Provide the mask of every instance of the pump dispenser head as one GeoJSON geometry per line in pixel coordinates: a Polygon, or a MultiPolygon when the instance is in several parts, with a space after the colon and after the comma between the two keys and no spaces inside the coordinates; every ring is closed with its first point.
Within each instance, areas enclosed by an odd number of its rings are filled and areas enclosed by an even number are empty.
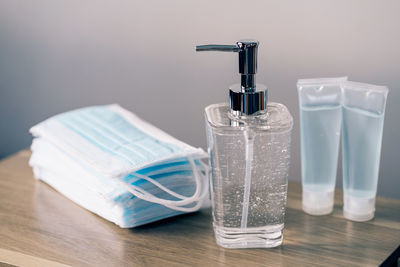
{"type": "Polygon", "coordinates": [[[234,52],[238,52],[239,58],[239,72],[241,75],[241,81],[240,85],[234,85],[230,87],[230,103],[231,111],[237,115],[253,115],[266,109],[267,105],[267,90],[265,86],[261,85],[256,85],[257,61],[257,55],[259,42],[255,40],[249,40],[248,39],[239,41],[234,45],[202,45],[196,46],[196,51],[211,51],[234,52]]]}

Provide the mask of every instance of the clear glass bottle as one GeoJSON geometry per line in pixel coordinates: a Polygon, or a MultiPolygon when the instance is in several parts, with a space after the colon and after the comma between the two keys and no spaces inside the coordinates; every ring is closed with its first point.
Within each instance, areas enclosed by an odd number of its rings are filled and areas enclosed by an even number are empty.
{"type": "Polygon", "coordinates": [[[287,178],[290,156],[291,133],[293,122],[291,115],[285,106],[277,103],[268,103],[268,112],[260,115],[237,117],[231,114],[228,103],[209,105],[205,110],[211,170],[211,190],[213,214],[213,224],[217,242],[220,246],[232,248],[267,247],[274,247],[282,244],[287,188],[287,178]]]}
{"type": "MultiPolygon", "coordinates": [[[[258,248],[275,247],[282,244],[287,190],[287,179],[290,157],[291,133],[293,125],[292,116],[284,105],[276,103],[267,103],[265,86],[254,84],[255,77],[243,77],[245,75],[255,75],[258,42],[249,40],[237,42],[238,47],[245,50],[251,47],[256,48],[253,52],[245,51],[241,56],[239,51],[239,64],[247,61],[247,66],[239,68],[242,75],[242,84],[230,88],[230,103],[213,104],[205,108],[206,123],[211,170],[211,178],[210,183],[213,214],[213,224],[217,243],[223,247],[232,248],[258,248]],[[250,58],[242,58],[250,55],[250,58]]],[[[218,46],[214,49],[204,45],[209,50],[220,50],[218,46]]]]}

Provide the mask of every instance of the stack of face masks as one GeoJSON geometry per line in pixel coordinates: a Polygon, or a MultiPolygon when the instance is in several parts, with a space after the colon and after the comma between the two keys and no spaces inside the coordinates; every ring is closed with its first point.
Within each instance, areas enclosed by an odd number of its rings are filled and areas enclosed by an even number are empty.
{"type": "Polygon", "coordinates": [[[34,137],[30,162],[36,177],[45,182],[81,206],[122,227],[134,227],[179,214],[198,210],[208,195],[207,166],[200,160],[208,156],[203,150],[194,148],[174,138],[157,128],[145,122],[133,114],[117,105],[88,107],[64,113],[48,119],[31,128],[30,132],[34,137]]]}

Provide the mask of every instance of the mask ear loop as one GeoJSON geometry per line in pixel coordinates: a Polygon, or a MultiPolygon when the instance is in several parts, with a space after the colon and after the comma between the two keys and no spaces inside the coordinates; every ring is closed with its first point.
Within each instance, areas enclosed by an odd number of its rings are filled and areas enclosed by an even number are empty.
{"type": "MultiPolygon", "coordinates": [[[[163,205],[169,208],[180,211],[189,212],[196,211],[200,207],[205,196],[206,190],[203,190],[203,192],[199,197],[199,193],[201,189],[201,180],[197,169],[192,159],[188,158],[191,163],[195,177],[196,183],[196,193],[192,196],[184,200],[178,201],[173,201],[159,198],[147,192],[141,188],[131,184],[126,184],[124,181],[124,184],[130,192],[139,198],[151,202],[163,205]],[[186,205],[191,204],[196,202],[196,205],[190,208],[186,207],[181,207],[181,205],[186,205]]],[[[146,177],[150,179],[152,178],[146,177]]]]}
{"type": "MultiPolygon", "coordinates": [[[[175,197],[179,199],[181,199],[181,201],[177,202],[179,201],[167,200],[170,201],[175,205],[179,204],[179,206],[189,204],[197,200],[202,189],[200,185],[201,178],[196,176],[198,173],[198,169],[193,160],[189,159],[190,163],[191,163],[191,167],[195,176],[196,186],[196,191],[192,196],[188,197],[179,194],[165,187],[155,180],[147,176],[138,174],[135,173],[134,176],[148,181],[152,183],[156,186],[160,188],[162,190],[175,197]]],[[[204,165],[200,165],[203,167],[204,169],[204,165]]],[[[133,185],[129,183],[130,185],[135,186],[133,185]]]]}
{"type": "Polygon", "coordinates": [[[188,159],[191,165],[193,174],[194,174],[196,185],[196,190],[194,194],[189,197],[184,196],[172,191],[153,179],[147,176],[135,173],[134,176],[138,178],[143,179],[150,182],[165,192],[181,200],[177,201],[159,198],[139,187],[131,184],[124,181],[121,181],[127,189],[130,192],[139,198],[150,202],[159,204],[167,207],[174,210],[186,212],[190,212],[198,210],[202,203],[202,201],[206,195],[207,191],[203,185],[202,187],[202,180],[200,175],[204,178],[207,174],[207,169],[205,164],[199,159],[200,165],[206,170],[206,175],[202,175],[199,171],[193,159],[190,156],[188,159]],[[187,205],[191,204],[196,202],[196,205],[192,207],[181,207],[187,205]]]}

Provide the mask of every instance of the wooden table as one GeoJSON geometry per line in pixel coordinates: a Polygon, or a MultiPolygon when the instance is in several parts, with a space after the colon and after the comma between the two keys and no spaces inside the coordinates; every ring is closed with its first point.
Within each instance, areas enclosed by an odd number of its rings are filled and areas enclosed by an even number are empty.
{"type": "Polygon", "coordinates": [[[61,266],[65,264],[76,266],[125,266],[130,265],[169,266],[173,265],[182,266],[314,266],[376,266],[389,256],[400,244],[400,200],[378,198],[376,216],[374,220],[362,223],[348,221],[342,217],[342,193],[337,189],[334,213],[328,216],[311,216],[304,213],[301,208],[301,188],[299,183],[289,182],[288,204],[283,245],[273,249],[243,249],[239,250],[225,249],[216,245],[211,224],[210,210],[180,216],[133,229],[122,229],[75,204],[42,182],[35,180],[27,163],[30,155],[29,151],[23,151],[0,162],[0,262],[16,265],[35,266],[61,266]]]}

